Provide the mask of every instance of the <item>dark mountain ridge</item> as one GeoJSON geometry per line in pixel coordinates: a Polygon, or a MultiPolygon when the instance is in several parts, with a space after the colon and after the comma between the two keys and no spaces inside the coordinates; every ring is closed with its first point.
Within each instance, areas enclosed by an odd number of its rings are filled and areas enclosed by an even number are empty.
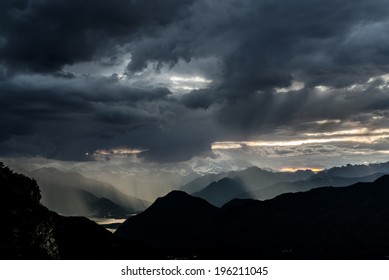
{"type": "Polygon", "coordinates": [[[162,244],[166,245],[166,240],[174,240],[176,243],[175,237],[179,238],[179,236],[189,232],[193,229],[210,220],[220,209],[199,198],[193,197],[181,191],[172,191],[164,197],[158,199],[147,209],[143,212],[125,221],[116,231],[115,235],[135,240],[144,240],[151,241],[151,244],[162,244]],[[155,220],[155,213],[158,213],[158,218],[155,220]]]}
{"type": "MultiPolygon", "coordinates": [[[[188,231],[181,231],[177,229],[178,234],[171,238],[168,234],[164,236],[165,247],[161,247],[167,254],[181,256],[194,256],[209,258],[223,258],[239,259],[243,258],[262,259],[266,258],[275,259],[385,259],[389,254],[389,239],[387,235],[389,227],[389,176],[386,175],[371,183],[358,183],[348,187],[323,187],[304,192],[283,194],[273,199],[264,201],[248,200],[234,200],[218,210],[213,211],[213,216],[202,223],[198,223],[201,218],[197,216],[195,226],[188,231]]],[[[130,221],[134,218],[130,218],[119,229],[118,233],[122,236],[135,230],[142,232],[144,226],[151,224],[161,219],[169,219],[163,214],[162,197],[158,203],[159,207],[154,209],[150,207],[145,220],[139,214],[136,223],[130,221]]],[[[146,236],[132,234],[130,238],[143,240],[155,244],[161,244],[155,241],[165,229],[161,228],[154,228],[153,234],[146,236]]],[[[168,230],[175,233],[174,223],[169,223],[174,227],[168,230]]],[[[191,199],[187,195],[186,200],[191,199]]],[[[190,217],[186,223],[190,223],[190,217]]]]}
{"type": "Polygon", "coordinates": [[[264,200],[273,198],[281,194],[286,193],[291,193],[296,192],[307,191],[314,188],[328,186],[339,187],[343,187],[351,185],[360,182],[372,182],[386,174],[382,173],[378,173],[362,177],[347,177],[349,178],[335,176],[330,173],[321,173],[311,177],[307,180],[291,182],[280,182],[270,186],[263,189],[246,192],[236,195],[236,198],[250,198],[264,200]]]}

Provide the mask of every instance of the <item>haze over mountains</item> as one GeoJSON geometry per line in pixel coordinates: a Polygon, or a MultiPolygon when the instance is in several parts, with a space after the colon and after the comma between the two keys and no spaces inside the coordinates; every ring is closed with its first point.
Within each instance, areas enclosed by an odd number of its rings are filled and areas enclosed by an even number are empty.
{"type": "Polygon", "coordinates": [[[249,189],[258,188],[259,184],[260,186],[265,187],[280,181],[284,181],[286,182],[291,181],[302,180],[308,178],[315,173],[310,170],[301,170],[294,172],[280,172],[265,170],[254,166],[243,170],[209,174],[195,179],[181,187],[181,190],[191,193],[199,191],[211,183],[219,180],[226,177],[233,179],[238,182],[245,186],[249,189]]]}
{"type": "MultiPolygon", "coordinates": [[[[195,178],[179,188],[188,193],[202,198],[219,207],[235,198],[269,199],[283,193],[305,191],[315,187],[328,186],[345,186],[360,182],[371,182],[385,174],[389,174],[389,162],[365,165],[349,165],[332,168],[318,172],[314,172],[310,170],[300,170],[293,172],[283,172],[259,168],[254,166],[246,169],[219,173],[212,173],[201,176],[184,172],[186,178],[193,177],[195,178]]],[[[101,181],[85,177],[75,172],[60,171],[54,168],[41,168],[28,171],[23,169],[24,173],[36,179],[41,188],[42,196],[42,203],[52,210],[65,215],[79,215],[91,217],[124,217],[142,211],[152,203],[126,194],[125,194],[115,186],[101,181]]],[[[154,187],[144,186],[142,192],[149,193],[150,197],[162,196],[171,191],[175,187],[167,188],[163,187],[152,195],[158,185],[157,183],[154,187]]]]}
{"type": "MultiPolygon", "coordinates": [[[[0,172],[1,210],[3,221],[0,243],[0,258],[54,259],[59,258],[91,258],[96,259],[163,258],[276,259],[386,259],[389,255],[389,240],[386,233],[389,229],[389,175],[382,175],[387,169],[388,163],[365,166],[346,166],[328,170],[312,175],[305,180],[299,178],[309,176],[310,171],[285,174],[253,168],[234,173],[234,178],[225,177],[207,186],[196,195],[206,196],[208,201],[181,191],[173,191],[158,199],[149,207],[135,216],[130,217],[112,234],[100,226],[82,217],[63,217],[41,205],[39,187],[34,180],[15,173],[2,166],[0,172]],[[308,191],[295,193],[286,193],[265,201],[234,198],[235,194],[246,189],[243,184],[257,181],[265,185],[279,178],[297,180],[289,184],[336,178],[351,180],[373,178],[379,174],[381,176],[373,182],[355,184],[350,186],[318,187],[308,191]],[[227,197],[232,199],[225,203],[227,197]]],[[[53,170],[37,170],[36,174],[57,174],[80,179],[80,175],[63,173],[53,170]]],[[[111,200],[101,197],[98,201],[103,209],[114,207],[111,200]]],[[[56,186],[66,187],[64,182],[56,186]]],[[[269,186],[258,191],[266,190],[269,186]]]]}
{"type": "Polygon", "coordinates": [[[172,190],[176,189],[198,177],[210,174],[216,174],[234,170],[236,171],[243,170],[253,165],[247,161],[239,160],[227,160],[213,159],[209,158],[205,159],[196,157],[187,162],[156,164],[158,163],[141,163],[128,161],[127,156],[120,159],[85,162],[76,162],[50,161],[42,159],[25,159],[22,161],[10,158],[4,159],[4,162],[13,169],[21,173],[25,174],[38,169],[55,169],[68,173],[77,173],[87,178],[92,178],[103,183],[107,183],[123,193],[143,200],[152,202],[158,197],[164,195],[172,190]]]}
{"type": "Polygon", "coordinates": [[[366,165],[348,165],[341,167],[336,167],[315,173],[310,170],[301,170],[293,172],[279,172],[263,170],[256,167],[252,167],[242,171],[231,172],[218,174],[212,174],[197,178],[181,188],[182,190],[194,195],[200,197],[217,206],[221,206],[234,198],[250,198],[263,200],[272,198],[283,193],[305,191],[313,188],[325,186],[333,186],[337,187],[350,185],[359,182],[371,182],[385,174],[389,174],[389,162],[366,165]]]}
{"type": "Polygon", "coordinates": [[[150,203],[146,201],[126,195],[118,190],[113,186],[107,183],[85,177],[75,172],[64,172],[54,168],[41,168],[26,173],[37,181],[41,188],[42,198],[42,203],[50,209],[64,215],[74,215],[102,217],[126,217],[130,214],[136,213],[145,209],[150,203]]]}

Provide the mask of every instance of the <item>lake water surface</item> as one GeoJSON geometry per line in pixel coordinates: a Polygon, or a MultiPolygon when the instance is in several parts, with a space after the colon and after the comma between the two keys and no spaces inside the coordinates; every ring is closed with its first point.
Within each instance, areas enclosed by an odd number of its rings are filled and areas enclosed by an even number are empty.
{"type": "Polygon", "coordinates": [[[117,230],[116,229],[127,219],[119,218],[121,219],[111,218],[89,218],[98,224],[104,227],[113,233],[117,230]]]}

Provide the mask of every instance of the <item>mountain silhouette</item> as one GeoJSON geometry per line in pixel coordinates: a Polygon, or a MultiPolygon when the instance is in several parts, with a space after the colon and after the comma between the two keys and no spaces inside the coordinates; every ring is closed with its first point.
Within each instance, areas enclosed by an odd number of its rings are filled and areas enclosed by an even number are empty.
{"type": "Polygon", "coordinates": [[[197,228],[213,218],[218,213],[219,209],[200,198],[193,197],[181,191],[172,191],[164,197],[158,199],[147,209],[143,212],[133,217],[128,219],[116,230],[115,235],[134,240],[150,241],[153,245],[157,244],[165,246],[169,243],[179,244],[179,240],[180,236],[188,235],[192,230],[197,228]]]}
{"type": "Polygon", "coordinates": [[[288,193],[306,191],[314,188],[327,186],[340,187],[348,186],[360,182],[372,182],[385,174],[378,173],[362,177],[340,177],[333,175],[330,173],[319,173],[312,176],[306,180],[291,182],[280,182],[273,185],[267,187],[263,189],[255,190],[243,193],[237,195],[236,198],[251,198],[263,200],[273,198],[279,195],[284,193],[288,193]]]}
{"type": "Polygon", "coordinates": [[[316,188],[306,192],[283,194],[267,201],[235,199],[220,209],[210,207],[205,201],[200,202],[197,198],[182,194],[185,202],[178,206],[172,204],[180,199],[171,200],[169,195],[160,199],[147,210],[147,215],[140,215],[128,219],[119,229],[117,233],[128,238],[134,238],[133,231],[142,240],[158,245],[172,256],[180,256],[184,253],[188,256],[197,256],[201,258],[234,259],[359,259],[385,259],[389,254],[389,241],[387,234],[389,227],[389,176],[386,175],[370,183],[359,183],[346,187],[326,187],[316,188]],[[167,219],[166,214],[172,214],[182,208],[183,213],[178,214],[180,219],[174,218],[166,224],[160,221],[167,219]],[[191,225],[182,230],[182,224],[191,225]],[[162,242],[156,242],[161,240],[160,236],[164,237],[162,242]]]}
{"type": "Polygon", "coordinates": [[[193,196],[202,198],[214,205],[219,207],[223,205],[234,198],[238,195],[245,192],[245,187],[241,183],[227,177],[215,182],[211,183],[211,184],[202,190],[198,192],[192,194],[193,196]]]}
{"type": "Polygon", "coordinates": [[[147,246],[138,242],[125,241],[117,237],[102,227],[84,217],[63,217],[48,209],[40,203],[41,196],[38,184],[32,179],[20,174],[15,173],[0,163],[0,215],[1,219],[0,242],[0,259],[104,259],[155,258],[153,251],[147,246]]]}

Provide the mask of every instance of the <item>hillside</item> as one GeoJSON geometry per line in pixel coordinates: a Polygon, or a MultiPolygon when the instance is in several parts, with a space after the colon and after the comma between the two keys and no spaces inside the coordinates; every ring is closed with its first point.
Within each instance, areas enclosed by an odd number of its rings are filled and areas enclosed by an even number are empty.
{"type": "Polygon", "coordinates": [[[84,217],[63,217],[45,207],[40,204],[41,194],[36,181],[20,174],[14,173],[0,162],[0,213],[2,222],[0,234],[0,259],[110,259],[153,258],[154,253],[144,244],[121,240],[102,227],[84,217]]]}
{"type": "Polygon", "coordinates": [[[193,197],[181,191],[173,191],[164,197],[158,199],[147,209],[143,212],[125,221],[116,231],[115,235],[135,240],[149,241],[152,244],[166,245],[166,242],[177,243],[181,236],[190,233],[193,229],[197,229],[199,226],[213,218],[220,209],[199,198],[193,197]]]}
{"type": "MultiPolygon", "coordinates": [[[[265,259],[385,259],[389,254],[389,240],[386,233],[389,229],[389,176],[384,176],[371,183],[360,183],[347,187],[328,187],[318,188],[305,192],[281,195],[275,198],[266,201],[246,200],[234,200],[227,204],[218,211],[213,211],[213,216],[203,220],[197,213],[202,211],[198,208],[189,216],[182,215],[181,220],[186,218],[185,223],[191,224],[192,219],[196,221],[190,231],[181,231],[176,227],[174,222],[169,223],[169,232],[176,232],[177,236],[164,235],[164,244],[169,247],[161,249],[171,254],[202,257],[206,258],[239,259],[244,258],[265,259]]],[[[117,233],[123,237],[127,233],[137,231],[130,238],[138,238],[154,244],[158,244],[157,240],[167,229],[161,226],[153,227],[153,233],[145,236],[140,234],[149,230],[148,226],[158,221],[169,218],[164,211],[163,205],[172,205],[167,201],[169,195],[158,200],[158,207],[151,206],[147,211],[147,219],[140,215],[136,218],[130,218],[119,229],[117,233]]],[[[203,212],[206,208],[206,202],[201,203],[195,197],[192,201],[186,196],[187,204],[196,202],[196,205],[204,205],[203,212]]],[[[180,207],[175,208],[178,212],[180,207]]]]}

